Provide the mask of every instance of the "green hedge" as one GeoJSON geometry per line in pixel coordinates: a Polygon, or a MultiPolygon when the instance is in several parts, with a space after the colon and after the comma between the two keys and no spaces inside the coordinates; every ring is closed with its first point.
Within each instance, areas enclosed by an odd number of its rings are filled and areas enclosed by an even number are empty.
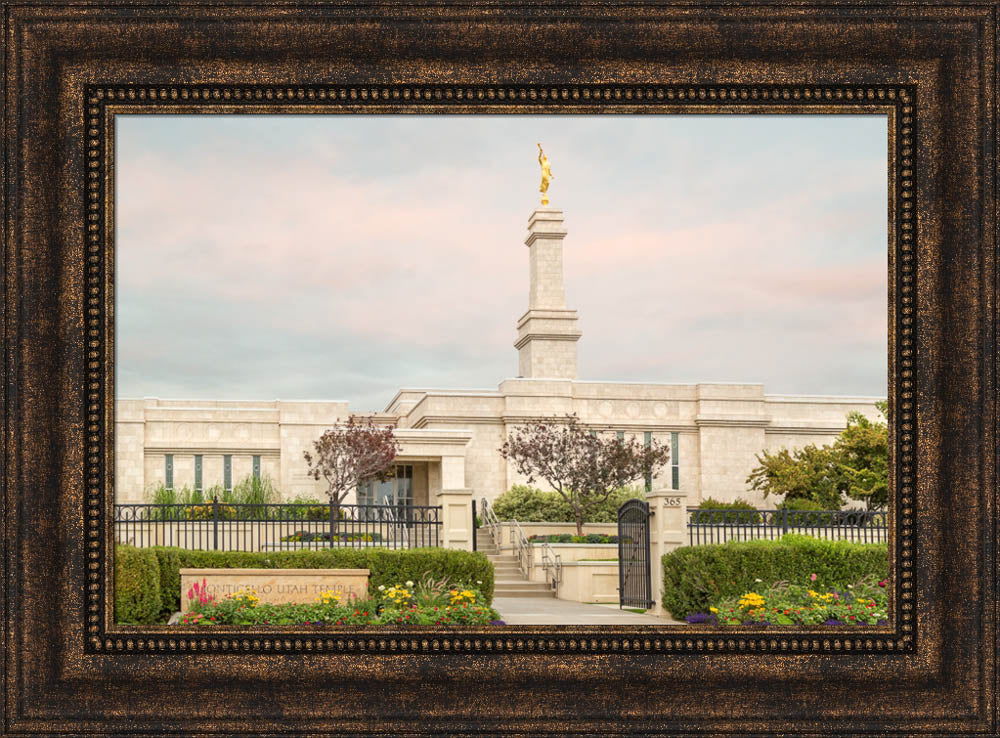
{"type": "Polygon", "coordinates": [[[843,541],[829,541],[798,534],[788,534],[776,541],[761,540],[679,548],[662,557],[663,589],[663,606],[678,620],[692,613],[707,612],[710,606],[724,598],[738,596],[762,586],[769,586],[778,580],[808,585],[812,573],[817,574],[816,587],[842,588],[872,574],[879,579],[888,578],[888,552],[886,544],[860,544],[843,541]],[[755,579],[763,579],[763,585],[757,583],[755,579]]]}
{"type": "Polygon", "coordinates": [[[152,582],[157,594],[152,619],[137,622],[151,623],[165,620],[172,613],[180,609],[180,568],[366,568],[370,570],[369,587],[374,589],[383,584],[389,586],[411,580],[418,582],[428,575],[437,580],[445,578],[456,584],[473,584],[481,581],[480,589],[487,599],[487,604],[492,602],[494,585],[494,568],[484,554],[441,548],[393,550],[379,548],[256,552],[231,552],[203,551],[166,547],[137,549],[127,546],[117,546],[116,561],[133,562],[130,552],[140,551],[150,563],[142,575],[152,582]]]}
{"type": "Polygon", "coordinates": [[[710,497],[703,500],[697,508],[701,510],[726,511],[713,514],[700,514],[697,519],[701,524],[724,523],[737,524],[760,524],[762,520],[761,515],[756,512],[757,507],[743,499],[739,498],[731,502],[721,502],[710,497]],[[730,511],[740,511],[735,513],[730,511]]]}
{"type": "MultiPolygon", "coordinates": [[[[552,491],[545,491],[523,485],[516,485],[496,498],[491,506],[498,519],[502,521],[516,520],[520,522],[575,522],[572,509],[559,493],[552,491]]],[[[585,523],[617,523],[617,510],[628,499],[641,498],[645,495],[641,490],[633,488],[624,488],[611,493],[608,498],[585,517],[585,523]]]]}
{"type": "Polygon", "coordinates": [[[156,622],[161,613],[162,605],[158,562],[156,556],[148,549],[140,549],[123,545],[116,548],[115,565],[115,622],[122,624],[147,624],[156,622]]]}

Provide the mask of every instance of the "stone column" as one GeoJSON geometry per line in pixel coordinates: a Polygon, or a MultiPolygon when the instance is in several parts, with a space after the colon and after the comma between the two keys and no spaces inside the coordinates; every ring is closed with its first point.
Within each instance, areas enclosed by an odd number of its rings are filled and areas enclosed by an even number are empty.
{"type": "Polygon", "coordinates": [[[442,524],[440,530],[440,547],[467,550],[472,551],[474,530],[472,523],[472,507],[473,491],[469,489],[446,489],[437,493],[437,504],[441,506],[442,524]]]}
{"type": "Polygon", "coordinates": [[[144,400],[117,400],[116,405],[115,432],[115,472],[114,503],[140,503],[145,501],[144,497],[147,482],[145,478],[145,415],[144,400]]]}
{"type": "Polygon", "coordinates": [[[437,505],[441,506],[442,525],[440,531],[440,547],[468,550],[472,550],[474,530],[472,523],[472,510],[473,490],[466,487],[465,476],[465,455],[442,456],[440,468],[441,478],[441,486],[437,493],[437,505]]]}
{"type": "Polygon", "coordinates": [[[518,339],[514,344],[519,353],[519,376],[527,378],[546,378],[577,379],[577,342],[582,334],[577,328],[577,312],[565,307],[562,249],[562,242],[568,232],[563,226],[563,211],[552,208],[537,208],[529,219],[528,234],[525,242],[529,249],[530,280],[529,309],[517,322],[518,339]]]}
{"type": "Polygon", "coordinates": [[[671,617],[663,608],[663,583],[662,556],[687,543],[687,495],[684,491],[663,489],[646,493],[646,499],[650,506],[650,561],[652,598],[655,602],[654,613],[662,617],[671,617]]]}

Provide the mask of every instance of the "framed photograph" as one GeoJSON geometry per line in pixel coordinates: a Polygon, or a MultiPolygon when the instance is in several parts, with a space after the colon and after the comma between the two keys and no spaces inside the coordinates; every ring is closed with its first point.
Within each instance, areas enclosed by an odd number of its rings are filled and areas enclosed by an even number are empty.
{"type": "Polygon", "coordinates": [[[997,4],[801,6],[497,4],[29,5],[5,1],[4,488],[4,735],[84,734],[611,735],[782,733],[997,735],[997,522],[995,373],[997,4]]]}

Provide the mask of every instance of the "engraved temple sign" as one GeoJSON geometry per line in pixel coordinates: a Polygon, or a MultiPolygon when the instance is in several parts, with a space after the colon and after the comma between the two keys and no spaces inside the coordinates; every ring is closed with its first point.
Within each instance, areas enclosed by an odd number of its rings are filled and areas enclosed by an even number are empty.
{"type": "Polygon", "coordinates": [[[306,604],[314,602],[322,592],[333,591],[347,598],[360,598],[366,596],[370,571],[366,569],[253,569],[187,568],[180,570],[181,580],[181,612],[189,611],[188,591],[196,581],[200,585],[204,580],[207,592],[219,601],[241,590],[254,590],[262,603],[289,603],[306,604]]]}

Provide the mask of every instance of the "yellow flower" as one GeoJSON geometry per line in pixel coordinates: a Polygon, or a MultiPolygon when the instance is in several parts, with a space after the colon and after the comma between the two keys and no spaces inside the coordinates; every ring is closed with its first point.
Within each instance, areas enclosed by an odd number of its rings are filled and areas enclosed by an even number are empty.
{"type": "Polygon", "coordinates": [[[764,605],[764,598],[760,595],[754,592],[749,592],[742,596],[739,601],[739,606],[742,608],[758,608],[764,605]]]}
{"type": "Polygon", "coordinates": [[[717,608],[713,607],[711,607],[709,608],[710,612],[718,614],[717,613],[719,612],[717,608]]]}

